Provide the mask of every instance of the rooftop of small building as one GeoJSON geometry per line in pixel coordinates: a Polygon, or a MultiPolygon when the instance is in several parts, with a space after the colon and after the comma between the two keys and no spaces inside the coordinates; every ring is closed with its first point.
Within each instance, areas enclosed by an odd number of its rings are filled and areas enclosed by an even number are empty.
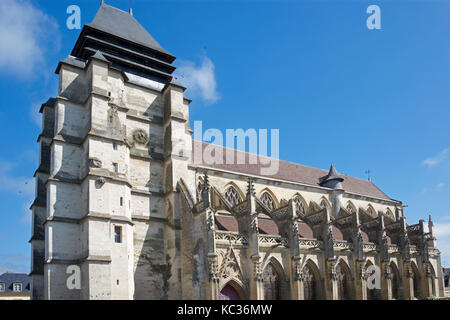
{"type": "Polygon", "coordinates": [[[19,293],[29,293],[30,291],[30,277],[25,273],[18,273],[6,272],[0,275],[0,283],[4,283],[5,285],[5,291],[1,291],[1,293],[18,293],[18,291],[14,291],[13,287],[14,283],[21,283],[22,285],[22,291],[19,291],[19,293]]]}

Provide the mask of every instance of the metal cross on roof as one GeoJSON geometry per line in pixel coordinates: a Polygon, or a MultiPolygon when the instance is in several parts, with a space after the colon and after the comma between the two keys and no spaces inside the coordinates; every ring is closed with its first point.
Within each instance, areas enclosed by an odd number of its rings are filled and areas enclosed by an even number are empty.
{"type": "Polygon", "coordinates": [[[369,169],[366,171],[365,172],[368,176],[368,181],[371,181],[371,177],[370,173],[371,175],[371,170],[369,169]]]}

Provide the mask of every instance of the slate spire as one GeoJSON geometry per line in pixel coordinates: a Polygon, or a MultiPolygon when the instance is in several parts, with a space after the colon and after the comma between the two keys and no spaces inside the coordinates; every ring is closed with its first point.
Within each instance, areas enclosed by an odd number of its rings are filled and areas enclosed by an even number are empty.
{"type": "Polygon", "coordinates": [[[131,7],[129,12],[124,11],[106,4],[102,1],[94,20],[89,24],[85,25],[71,54],[72,56],[80,59],[86,61],[100,51],[105,58],[112,63],[112,67],[121,71],[130,73],[156,81],[165,84],[169,83],[173,78],[172,74],[176,68],[172,64],[175,59],[175,57],[166,51],[140,23],[133,17],[131,7]]]}
{"type": "Polygon", "coordinates": [[[321,186],[330,188],[335,189],[342,189],[342,183],[345,179],[343,177],[339,175],[334,165],[332,163],[331,165],[328,174],[320,178],[319,179],[319,183],[321,186]]]}

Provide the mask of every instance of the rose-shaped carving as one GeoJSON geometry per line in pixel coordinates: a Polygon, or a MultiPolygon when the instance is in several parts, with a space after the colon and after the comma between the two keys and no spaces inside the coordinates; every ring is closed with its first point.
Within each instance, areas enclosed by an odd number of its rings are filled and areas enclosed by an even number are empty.
{"type": "Polygon", "coordinates": [[[149,140],[147,132],[141,129],[138,129],[133,132],[133,138],[137,143],[142,144],[147,144],[148,140],[149,140]]]}

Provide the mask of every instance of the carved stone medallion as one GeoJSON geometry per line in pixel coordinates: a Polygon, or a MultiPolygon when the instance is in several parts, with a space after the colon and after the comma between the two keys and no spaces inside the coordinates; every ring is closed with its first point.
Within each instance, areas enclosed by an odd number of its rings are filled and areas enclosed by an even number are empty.
{"type": "Polygon", "coordinates": [[[133,138],[137,143],[142,144],[147,144],[149,140],[148,133],[141,129],[138,129],[133,132],[133,138]]]}
{"type": "Polygon", "coordinates": [[[90,158],[89,161],[89,166],[92,168],[101,168],[102,166],[102,161],[98,159],[94,158],[90,158]]]}

